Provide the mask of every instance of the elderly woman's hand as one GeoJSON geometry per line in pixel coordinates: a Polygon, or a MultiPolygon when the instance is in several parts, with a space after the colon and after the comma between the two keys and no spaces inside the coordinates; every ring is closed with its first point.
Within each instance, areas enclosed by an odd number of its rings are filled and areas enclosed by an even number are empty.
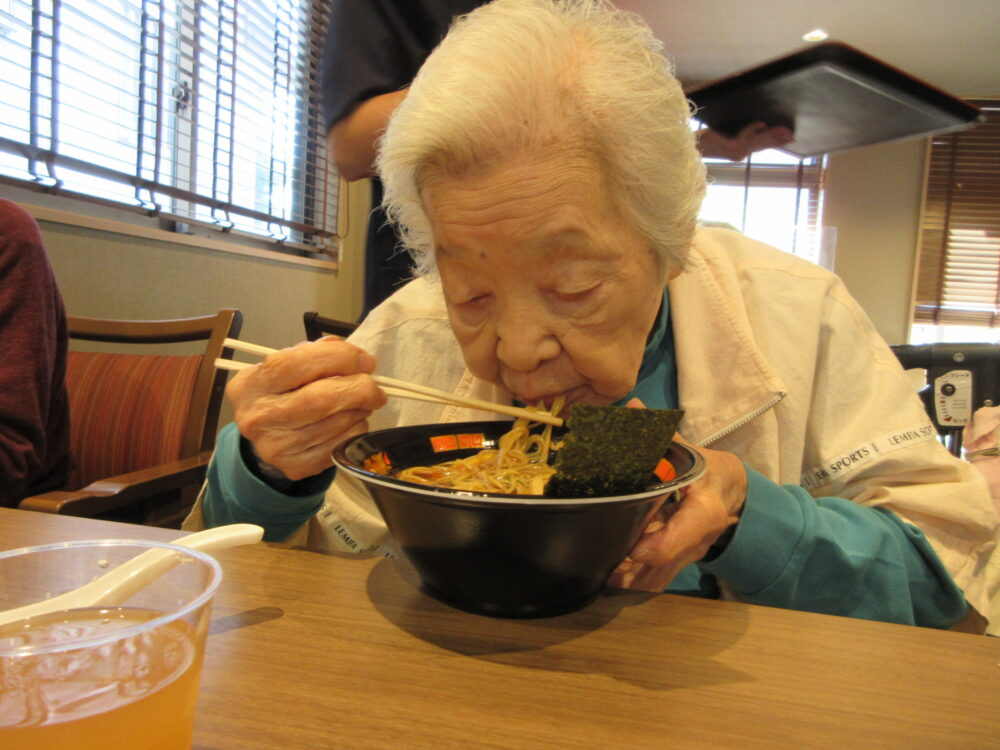
{"type": "MultiPolygon", "coordinates": [[[[746,495],[748,480],[742,463],[734,454],[698,447],[707,464],[706,472],[700,480],[681,490],[679,502],[664,505],[649,524],[629,556],[613,574],[609,581],[611,585],[661,593],[684,567],[703,558],[712,544],[729,526],[737,521],[746,495]]],[[[677,435],[678,442],[686,442],[677,435]]]]}
{"type": "Polygon", "coordinates": [[[251,442],[258,458],[279,470],[289,479],[296,480],[317,474],[332,466],[332,448],[342,440],[367,431],[367,416],[385,403],[386,397],[370,376],[376,365],[374,358],[354,345],[332,338],[301,344],[267,356],[260,365],[240,371],[229,383],[226,393],[234,408],[235,420],[241,434],[251,442]]]}

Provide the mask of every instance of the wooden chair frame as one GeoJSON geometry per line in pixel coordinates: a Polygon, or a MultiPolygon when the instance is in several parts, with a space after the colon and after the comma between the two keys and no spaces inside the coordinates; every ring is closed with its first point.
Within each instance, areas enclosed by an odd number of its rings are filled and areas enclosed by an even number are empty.
{"type": "Polygon", "coordinates": [[[303,319],[306,334],[308,341],[314,341],[331,334],[346,338],[356,329],[358,324],[322,316],[317,311],[304,312],[303,319]]]}
{"type": "Polygon", "coordinates": [[[196,378],[188,422],[184,430],[180,459],[168,463],[96,481],[78,491],[54,491],[26,498],[18,505],[22,509],[61,514],[96,516],[163,493],[176,491],[203,481],[214,444],[228,373],[214,367],[215,358],[231,358],[234,350],[224,347],[225,338],[237,338],[242,326],[242,313],[234,309],[223,309],[214,315],[172,320],[118,320],[68,316],[68,326],[70,339],[129,344],[163,344],[206,340],[206,347],[196,378]]]}

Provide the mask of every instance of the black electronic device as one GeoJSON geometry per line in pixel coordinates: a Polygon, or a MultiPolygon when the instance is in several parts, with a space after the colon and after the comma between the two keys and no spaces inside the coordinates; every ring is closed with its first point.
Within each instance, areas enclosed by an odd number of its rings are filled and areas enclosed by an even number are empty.
{"type": "Polygon", "coordinates": [[[961,455],[961,434],[965,426],[971,422],[974,412],[981,407],[1000,404],[1000,345],[981,343],[940,343],[920,345],[899,345],[891,347],[905,369],[921,368],[927,371],[927,385],[920,393],[929,415],[948,448],[956,455],[961,455]]]}

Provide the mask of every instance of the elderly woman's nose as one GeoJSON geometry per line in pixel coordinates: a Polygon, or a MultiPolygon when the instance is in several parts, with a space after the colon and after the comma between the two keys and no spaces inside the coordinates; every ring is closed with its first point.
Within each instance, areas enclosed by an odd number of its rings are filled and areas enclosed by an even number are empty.
{"type": "Polygon", "coordinates": [[[497,357],[508,367],[516,371],[529,372],[545,361],[557,357],[560,349],[559,343],[545,319],[527,306],[518,306],[501,315],[497,323],[497,357]]]}

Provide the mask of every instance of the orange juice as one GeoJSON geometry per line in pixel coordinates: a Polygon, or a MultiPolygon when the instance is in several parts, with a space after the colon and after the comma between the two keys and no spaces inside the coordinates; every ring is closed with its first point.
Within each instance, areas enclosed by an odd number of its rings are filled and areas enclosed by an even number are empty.
{"type": "Polygon", "coordinates": [[[114,633],[146,622],[162,613],[141,609],[115,608],[70,610],[11,624],[0,630],[0,643],[9,651],[19,646],[36,647],[89,637],[112,636],[99,644],[0,659],[0,748],[7,750],[52,750],[56,748],[152,750],[190,749],[203,648],[192,627],[179,619],[156,628],[115,638],[114,633]]]}

